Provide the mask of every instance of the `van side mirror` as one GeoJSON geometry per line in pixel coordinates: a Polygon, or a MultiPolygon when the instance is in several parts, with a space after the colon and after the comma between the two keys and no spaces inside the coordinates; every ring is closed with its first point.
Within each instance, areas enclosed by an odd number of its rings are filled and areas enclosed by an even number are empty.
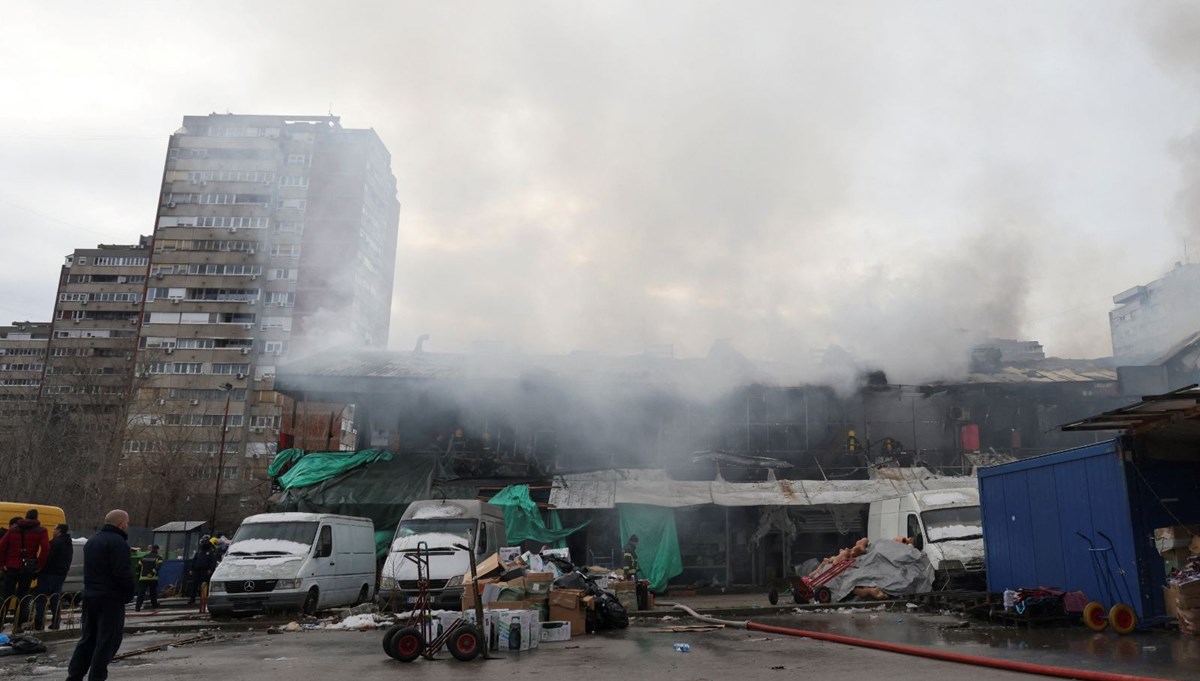
{"type": "Polygon", "coordinates": [[[913,547],[919,550],[923,550],[924,540],[922,533],[917,533],[913,538],[913,547]]]}

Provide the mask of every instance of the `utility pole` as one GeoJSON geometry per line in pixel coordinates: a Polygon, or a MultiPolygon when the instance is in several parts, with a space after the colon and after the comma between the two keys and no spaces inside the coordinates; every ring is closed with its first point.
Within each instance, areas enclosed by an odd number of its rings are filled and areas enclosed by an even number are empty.
{"type": "Polygon", "coordinates": [[[216,522],[220,492],[222,482],[225,454],[224,450],[230,401],[232,396],[233,384],[227,383],[218,388],[226,393],[226,397],[221,427],[217,469],[212,511],[210,518],[210,530],[215,536],[216,530],[216,522]]]}

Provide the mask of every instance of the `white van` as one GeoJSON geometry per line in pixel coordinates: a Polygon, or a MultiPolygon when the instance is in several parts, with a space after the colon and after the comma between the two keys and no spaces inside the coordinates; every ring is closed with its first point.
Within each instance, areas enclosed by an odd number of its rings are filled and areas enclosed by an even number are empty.
{"type": "Polygon", "coordinates": [[[382,573],[379,600],[381,605],[397,610],[406,608],[415,601],[417,593],[417,565],[406,557],[416,553],[419,544],[424,543],[429,548],[430,594],[435,609],[460,610],[463,590],[459,578],[469,571],[469,554],[455,546],[466,546],[469,533],[476,538],[475,548],[476,559],[480,561],[494,553],[506,543],[506,528],[503,511],[500,507],[476,500],[423,500],[412,502],[405,511],[395,533],[382,573]]]}
{"type": "Polygon", "coordinates": [[[371,519],[329,514],[305,513],[271,513],[247,517],[234,536],[227,552],[211,577],[208,607],[214,616],[298,608],[309,615],[322,608],[368,602],[373,596],[376,573],[374,528],[371,519]]]}
{"type": "Polygon", "coordinates": [[[913,538],[913,546],[927,555],[935,572],[935,584],[944,585],[950,581],[981,581],[984,573],[984,552],[979,495],[977,488],[956,488],[952,489],[918,491],[894,498],[873,502],[870,506],[868,525],[868,540],[872,542],[900,537],[913,538]]]}

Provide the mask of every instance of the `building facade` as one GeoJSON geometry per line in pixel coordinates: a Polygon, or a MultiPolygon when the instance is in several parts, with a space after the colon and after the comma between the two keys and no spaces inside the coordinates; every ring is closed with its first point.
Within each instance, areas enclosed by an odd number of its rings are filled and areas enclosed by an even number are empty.
{"type": "Polygon", "coordinates": [[[1172,347],[1200,329],[1200,306],[1196,302],[1200,297],[1200,263],[1177,263],[1173,269],[1162,277],[1147,284],[1133,287],[1112,297],[1116,308],[1109,313],[1114,356],[1119,363],[1130,365],[1152,362],[1168,352],[1172,347]]]}
{"type": "Polygon", "coordinates": [[[11,326],[0,327],[0,433],[8,433],[20,427],[35,415],[45,364],[50,331],[50,322],[13,322],[11,326]]]}
{"type": "Polygon", "coordinates": [[[169,142],[153,238],[136,354],[134,412],[125,452],[127,461],[172,461],[168,476],[183,477],[174,487],[193,490],[212,483],[226,518],[261,501],[270,491],[264,472],[277,446],[283,403],[272,387],[277,365],[312,349],[337,344],[382,348],[387,343],[399,210],[389,153],[374,131],[342,129],[337,116],[296,117],[215,114],[186,117],[169,142]]]}

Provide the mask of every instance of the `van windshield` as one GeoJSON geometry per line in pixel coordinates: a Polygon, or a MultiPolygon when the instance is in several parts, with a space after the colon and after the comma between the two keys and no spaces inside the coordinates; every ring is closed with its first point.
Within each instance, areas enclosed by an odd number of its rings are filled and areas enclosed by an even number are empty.
{"type": "Polygon", "coordinates": [[[478,520],[469,519],[428,518],[430,519],[411,519],[401,521],[396,537],[400,539],[420,534],[422,535],[435,534],[452,535],[462,538],[465,542],[468,538],[468,533],[477,530],[478,520]]]}
{"type": "Polygon", "coordinates": [[[965,506],[925,511],[922,516],[928,541],[933,543],[945,541],[976,539],[982,537],[981,514],[979,506],[965,506]]]}
{"type": "Polygon", "coordinates": [[[318,522],[277,522],[275,523],[255,523],[243,524],[235,534],[229,549],[229,555],[257,556],[274,555],[304,555],[312,545],[316,534],[318,522]]]}

